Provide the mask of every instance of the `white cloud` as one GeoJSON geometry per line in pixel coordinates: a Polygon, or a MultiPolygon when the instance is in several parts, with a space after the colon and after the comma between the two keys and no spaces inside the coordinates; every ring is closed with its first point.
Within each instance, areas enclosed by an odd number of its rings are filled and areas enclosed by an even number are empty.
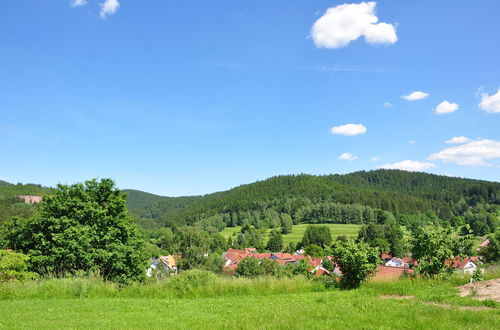
{"type": "Polygon", "coordinates": [[[392,107],[393,105],[393,104],[389,102],[385,102],[384,105],[384,107],[392,107]]]}
{"type": "Polygon", "coordinates": [[[350,153],[344,153],[340,155],[338,159],[342,160],[346,160],[351,161],[358,159],[358,157],[353,155],[350,153]]]}
{"type": "Polygon", "coordinates": [[[104,3],[100,3],[101,9],[100,16],[103,20],[104,19],[108,16],[114,14],[118,9],[120,5],[119,1],[117,0],[105,0],[105,2],[104,3]]]}
{"type": "Polygon", "coordinates": [[[377,162],[381,159],[380,158],[376,156],[371,158],[370,157],[370,162],[377,162]]]}
{"type": "Polygon", "coordinates": [[[445,141],[446,144],[460,144],[470,142],[470,139],[468,137],[462,136],[458,136],[460,137],[454,137],[449,140],[445,141]]]}
{"type": "Polygon", "coordinates": [[[386,164],[379,167],[379,168],[384,169],[395,169],[409,171],[422,171],[426,169],[435,167],[436,165],[432,163],[421,162],[417,161],[409,160],[405,160],[400,162],[390,164],[386,164]]]}
{"type": "Polygon", "coordinates": [[[74,0],[71,2],[71,6],[73,7],[77,7],[86,5],[88,2],[85,0],[74,0]]]}
{"type": "Polygon", "coordinates": [[[438,114],[447,114],[455,112],[459,108],[458,104],[454,103],[451,103],[446,100],[442,102],[435,108],[435,113],[438,114]]]}
{"type": "Polygon", "coordinates": [[[483,111],[491,113],[500,113],[500,89],[499,89],[496,94],[490,95],[486,94],[488,93],[483,93],[481,96],[481,102],[479,106],[483,111]]]}
{"type": "Polygon", "coordinates": [[[414,140],[409,140],[408,143],[413,144],[414,144],[418,141],[414,140]]]}
{"type": "Polygon", "coordinates": [[[360,124],[347,124],[345,125],[333,127],[330,130],[331,134],[338,134],[346,136],[353,136],[361,134],[364,134],[367,130],[367,129],[364,125],[360,124]]]}
{"type": "Polygon", "coordinates": [[[367,43],[372,44],[394,44],[398,39],[394,25],[386,23],[378,23],[378,18],[376,15],[376,2],[362,2],[358,4],[344,4],[334,7],[329,8],[314,24],[311,30],[311,35],[316,46],[326,48],[338,48],[346,46],[352,41],[364,36],[367,43]]]}
{"type": "Polygon", "coordinates": [[[411,93],[410,94],[401,96],[404,99],[408,101],[415,101],[424,99],[428,97],[429,95],[430,94],[420,91],[415,91],[411,93]]]}
{"type": "Polygon", "coordinates": [[[432,154],[427,158],[430,160],[437,161],[441,161],[449,163],[454,163],[460,165],[467,165],[490,166],[487,161],[487,160],[500,158],[500,141],[484,139],[477,140],[461,145],[447,148],[437,153],[432,154]]]}

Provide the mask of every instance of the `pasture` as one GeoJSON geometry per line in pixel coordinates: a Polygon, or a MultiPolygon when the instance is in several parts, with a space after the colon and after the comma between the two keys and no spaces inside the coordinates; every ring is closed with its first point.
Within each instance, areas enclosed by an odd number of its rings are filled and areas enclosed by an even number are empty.
{"type": "MultiPolygon", "coordinates": [[[[343,235],[350,237],[356,237],[361,226],[352,224],[311,224],[314,226],[324,225],[329,227],[331,232],[334,239],[338,236],[343,235]]],[[[306,229],[310,224],[301,224],[295,225],[293,227],[292,233],[283,235],[283,243],[288,244],[291,242],[295,243],[299,243],[302,239],[304,233],[306,229]]],[[[241,227],[227,227],[220,233],[226,239],[235,234],[241,231],[241,227]]],[[[267,242],[267,237],[271,229],[266,230],[266,240],[267,242]]]]}

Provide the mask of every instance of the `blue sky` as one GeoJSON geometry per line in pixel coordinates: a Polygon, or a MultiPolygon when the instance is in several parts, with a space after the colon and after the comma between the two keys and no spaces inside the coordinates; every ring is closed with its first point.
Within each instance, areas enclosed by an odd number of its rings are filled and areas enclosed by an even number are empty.
{"type": "Polygon", "coordinates": [[[133,188],[171,196],[209,193],[281,174],[307,173],[314,174],[344,173],[381,167],[420,170],[433,173],[500,181],[500,25],[498,0],[467,1],[387,0],[369,3],[339,1],[267,0],[239,1],[89,0],[21,0],[0,3],[0,147],[2,151],[0,179],[12,182],[33,182],[48,185],[77,182],[96,177],[113,177],[120,188],[133,188]]]}

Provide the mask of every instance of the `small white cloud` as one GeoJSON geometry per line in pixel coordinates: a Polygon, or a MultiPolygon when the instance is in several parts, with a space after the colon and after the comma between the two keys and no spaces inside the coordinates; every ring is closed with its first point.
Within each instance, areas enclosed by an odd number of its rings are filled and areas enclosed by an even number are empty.
{"type": "Polygon", "coordinates": [[[107,16],[112,15],[117,11],[120,6],[120,4],[118,0],[105,0],[105,2],[104,3],[100,3],[101,8],[100,17],[104,20],[107,16]]]}
{"type": "Polygon", "coordinates": [[[415,101],[424,99],[428,97],[429,95],[430,94],[420,91],[415,91],[411,93],[410,94],[401,96],[401,98],[402,98],[408,101],[415,101]]]}
{"type": "Polygon", "coordinates": [[[421,162],[417,161],[409,160],[405,160],[400,162],[390,164],[386,164],[379,167],[379,168],[384,169],[395,169],[409,171],[422,171],[426,169],[435,167],[436,165],[432,163],[421,162]]]}
{"type": "Polygon", "coordinates": [[[458,104],[454,103],[451,103],[446,100],[442,102],[435,108],[435,113],[438,114],[447,114],[455,112],[459,108],[458,104]]]}
{"type": "Polygon", "coordinates": [[[432,161],[442,161],[448,163],[454,163],[460,165],[490,166],[487,160],[500,158],[500,141],[484,139],[481,139],[473,141],[461,145],[447,148],[437,153],[432,154],[427,158],[432,161]]]}
{"type": "Polygon", "coordinates": [[[368,44],[394,44],[398,39],[394,25],[386,23],[378,23],[378,18],[376,15],[376,2],[371,2],[362,2],[358,4],[344,4],[334,7],[329,8],[314,24],[310,33],[316,46],[326,48],[338,48],[346,46],[351,42],[363,36],[368,44]]]}
{"type": "Polygon", "coordinates": [[[500,89],[499,89],[496,94],[490,95],[486,94],[488,93],[483,93],[481,96],[481,102],[479,105],[480,109],[481,109],[486,112],[493,113],[500,113],[500,89]]]}
{"type": "Polygon", "coordinates": [[[340,155],[338,159],[342,160],[346,160],[351,161],[358,159],[358,157],[353,155],[350,153],[344,153],[340,155]]]}
{"type": "Polygon", "coordinates": [[[371,160],[368,161],[373,162],[377,162],[381,159],[380,158],[376,156],[369,159],[371,160]]]}
{"type": "Polygon", "coordinates": [[[408,143],[413,144],[414,144],[418,141],[414,140],[409,140],[408,143]]]}
{"type": "Polygon", "coordinates": [[[468,137],[462,136],[458,136],[460,137],[454,137],[449,140],[445,141],[446,144],[459,144],[466,143],[471,141],[468,137]]]}
{"type": "Polygon", "coordinates": [[[347,136],[353,136],[363,134],[367,131],[367,129],[364,125],[360,124],[347,124],[345,125],[333,127],[330,130],[331,134],[337,134],[347,136]]]}
{"type": "Polygon", "coordinates": [[[71,6],[73,7],[77,7],[86,5],[88,2],[85,0],[74,0],[71,2],[71,6]]]}
{"type": "Polygon", "coordinates": [[[384,105],[384,107],[392,107],[393,105],[393,104],[389,102],[385,102],[384,105]]]}

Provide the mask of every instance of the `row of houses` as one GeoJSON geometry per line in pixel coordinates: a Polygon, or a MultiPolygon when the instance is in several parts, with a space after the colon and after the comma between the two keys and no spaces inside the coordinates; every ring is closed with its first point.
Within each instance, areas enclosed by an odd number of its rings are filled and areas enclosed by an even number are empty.
{"type": "MultiPolygon", "coordinates": [[[[330,275],[332,273],[339,277],[342,274],[341,269],[335,265],[334,270],[330,271],[323,266],[323,262],[327,259],[333,261],[331,256],[323,258],[314,258],[306,255],[300,250],[295,252],[294,254],[281,252],[273,253],[259,253],[255,248],[235,249],[231,248],[223,254],[224,266],[224,272],[228,274],[234,274],[240,262],[246,258],[257,258],[258,260],[267,259],[275,262],[282,266],[296,264],[301,260],[305,260],[311,267],[311,272],[316,276],[330,275]]],[[[375,280],[394,280],[405,274],[409,274],[413,273],[413,269],[418,265],[418,261],[410,257],[401,258],[393,257],[388,253],[382,252],[380,256],[383,264],[377,266],[377,269],[372,279],[375,280]]],[[[152,262],[146,272],[149,277],[153,276],[157,272],[167,273],[173,275],[177,274],[177,261],[182,257],[170,255],[160,257],[152,262]]],[[[461,258],[457,257],[446,261],[446,265],[450,266],[460,273],[465,274],[473,274],[481,263],[480,257],[474,256],[466,258],[461,258]]]]}
{"type": "MultiPolygon", "coordinates": [[[[312,269],[311,272],[315,274],[315,276],[330,274],[330,271],[323,267],[323,263],[324,259],[320,258],[313,258],[303,254],[295,253],[293,254],[280,252],[274,253],[258,253],[255,248],[235,249],[230,248],[228,251],[223,254],[224,263],[225,261],[224,269],[226,273],[234,273],[239,264],[243,259],[251,257],[256,258],[260,260],[264,259],[268,259],[277,263],[283,266],[290,264],[296,264],[301,260],[306,260],[310,265],[312,269]]],[[[341,274],[339,269],[336,266],[332,273],[337,275],[341,274]]],[[[331,257],[328,257],[331,261],[331,257]]]]}
{"type": "MultiPolygon", "coordinates": [[[[255,248],[247,248],[245,249],[229,249],[223,256],[225,264],[225,271],[228,273],[234,273],[239,263],[245,258],[251,257],[259,259],[268,259],[276,262],[281,265],[295,264],[304,258],[310,265],[314,276],[327,275],[331,273],[323,266],[323,261],[327,259],[332,260],[332,257],[320,258],[313,258],[303,254],[299,251],[293,254],[287,253],[258,253],[255,248]]],[[[418,265],[418,261],[410,257],[401,258],[393,257],[389,254],[384,252],[380,256],[383,262],[382,264],[378,266],[372,280],[393,280],[398,278],[404,274],[409,274],[413,273],[413,269],[418,265]]],[[[471,274],[475,272],[481,262],[478,257],[474,256],[463,259],[458,257],[451,260],[447,260],[446,264],[462,274],[471,274]]],[[[341,269],[335,265],[333,273],[338,276],[342,274],[341,269]]]]}

